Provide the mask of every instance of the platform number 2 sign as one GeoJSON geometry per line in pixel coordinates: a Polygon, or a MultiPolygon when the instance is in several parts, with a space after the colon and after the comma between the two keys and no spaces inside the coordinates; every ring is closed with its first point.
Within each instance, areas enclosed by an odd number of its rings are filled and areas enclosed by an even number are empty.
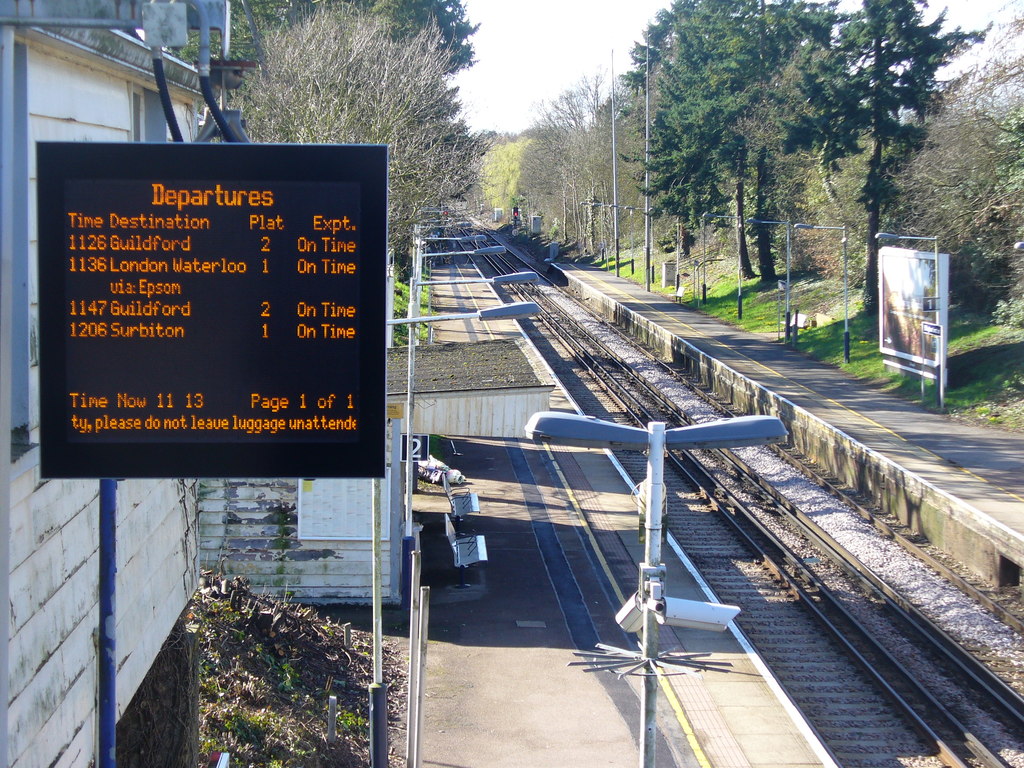
{"type": "MultiPolygon", "coordinates": [[[[413,461],[423,461],[427,460],[429,451],[429,434],[413,434],[412,439],[413,461]]],[[[403,436],[401,444],[401,461],[407,461],[407,444],[403,436]]]]}

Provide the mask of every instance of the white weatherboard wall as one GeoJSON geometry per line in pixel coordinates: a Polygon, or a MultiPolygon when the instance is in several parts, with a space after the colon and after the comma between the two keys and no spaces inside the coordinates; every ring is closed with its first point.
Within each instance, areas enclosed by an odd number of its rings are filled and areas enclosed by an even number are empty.
{"type": "MultiPolygon", "coordinates": [[[[8,754],[6,764],[15,768],[73,768],[88,766],[95,752],[96,651],[93,636],[98,624],[98,481],[44,480],[39,476],[37,351],[35,347],[36,301],[35,141],[42,140],[83,141],[164,141],[167,135],[154,86],[145,68],[148,52],[141,42],[124,35],[93,31],[71,40],[27,28],[17,32],[13,73],[15,100],[13,135],[1,139],[15,141],[14,179],[14,221],[0,223],[15,230],[14,330],[13,381],[13,426],[25,430],[10,471],[10,602],[8,754]]],[[[117,562],[117,695],[119,715],[129,703],[173,625],[194,591],[197,571],[196,481],[136,481],[119,483],[117,562]]],[[[184,134],[194,136],[194,72],[179,63],[167,62],[170,79],[185,86],[171,89],[184,134]]]]}

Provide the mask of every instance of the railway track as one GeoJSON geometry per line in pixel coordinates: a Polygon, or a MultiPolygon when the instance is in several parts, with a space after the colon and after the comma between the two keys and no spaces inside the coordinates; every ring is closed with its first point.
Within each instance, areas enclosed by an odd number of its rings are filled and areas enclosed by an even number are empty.
{"type": "MultiPolygon", "coordinates": [[[[912,754],[948,765],[1024,766],[1024,712],[1019,675],[1005,655],[981,642],[968,649],[908,597],[856,557],[810,515],[762,476],[765,449],[744,449],[730,453],[676,457],[676,474],[669,479],[667,525],[721,599],[744,608],[738,622],[841,765],[893,765],[912,754]]],[[[672,426],[688,422],[698,400],[707,410],[721,405],[693,393],[678,375],[622,339],[598,319],[579,324],[585,313],[551,287],[531,291],[530,298],[545,306],[545,319],[530,333],[575,400],[588,414],[642,424],[658,419],[672,426]]],[[[969,595],[974,588],[904,539],[899,546],[969,595]]],[[[852,507],[841,493],[833,501],[869,528],[891,538],[897,533],[867,510],[852,507]]],[[[636,484],[643,480],[646,463],[640,454],[625,452],[618,459],[636,484]]],[[[524,268],[509,258],[491,258],[488,269],[505,272],[524,268]]],[[[1003,609],[979,592],[970,597],[997,614],[1003,609]]],[[[837,493],[820,478],[811,478],[821,493],[837,493]]],[[[1004,621],[1020,630],[1019,617],[1002,610],[1004,621]]],[[[779,464],[799,465],[799,457],[773,458],[779,464]]],[[[1008,629],[1010,643],[1021,638],[1008,629]]]]}

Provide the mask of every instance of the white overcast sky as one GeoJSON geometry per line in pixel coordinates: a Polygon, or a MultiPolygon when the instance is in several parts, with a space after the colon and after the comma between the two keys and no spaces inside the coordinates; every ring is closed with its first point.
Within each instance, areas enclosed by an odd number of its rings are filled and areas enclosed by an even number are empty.
{"type": "MultiPolygon", "coordinates": [[[[455,78],[471,129],[517,133],[531,125],[535,104],[553,99],[586,77],[601,75],[606,83],[613,66],[617,75],[629,68],[631,49],[657,11],[672,4],[669,0],[462,0],[469,21],[481,27],[471,39],[476,52],[477,64],[455,78]]],[[[1022,7],[1024,0],[953,0],[928,4],[936,12],[948,6],[947,20],[966,29],[980,29],[991,21],[1009,20],[1013,9],[1022,7]]]]}

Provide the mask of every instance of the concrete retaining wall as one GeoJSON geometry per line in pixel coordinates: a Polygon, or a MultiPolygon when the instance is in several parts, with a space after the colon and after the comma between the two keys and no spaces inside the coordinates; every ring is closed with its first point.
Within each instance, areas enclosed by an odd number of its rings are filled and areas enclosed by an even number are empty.
{"type": "Polygon", "coordinates": [[[1006,529],[962,501],[955,499],[787,400],[771,392],[650,321],[568,274],[568,293],[584,301],[589,308],[633,336],[666,361],[674,363],[742,413],[778,416],[787,426],[792,446],[851,488],[860,493],[976,573],[982,579],[997,586],[1019,574],[1019,567],[1024,565],[1024,544],[1014,532],[1006,529]],[[1007,560],[1018,566],[1007,568],[1007,560]]]}

